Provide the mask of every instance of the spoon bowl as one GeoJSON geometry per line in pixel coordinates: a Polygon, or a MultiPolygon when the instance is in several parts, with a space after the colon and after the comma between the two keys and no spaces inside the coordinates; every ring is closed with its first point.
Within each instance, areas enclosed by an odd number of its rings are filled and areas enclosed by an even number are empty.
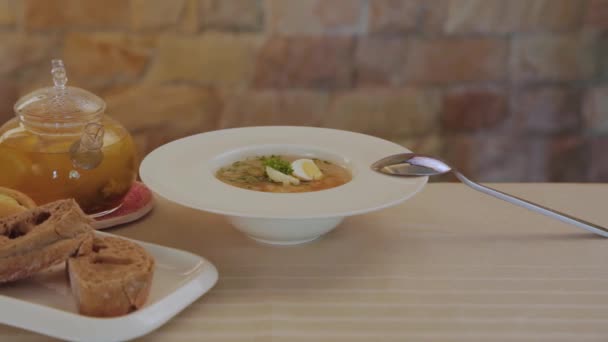
{"type": "Polygon", "coordinates": [[[372,169],[381,173],[397,176],[432,176],[444,174],[452,171],[452,168],[444,162],[438,159],[422,155],[411,153],[404,153],[390,156],[382,159],[372,164],[372,169]]]}

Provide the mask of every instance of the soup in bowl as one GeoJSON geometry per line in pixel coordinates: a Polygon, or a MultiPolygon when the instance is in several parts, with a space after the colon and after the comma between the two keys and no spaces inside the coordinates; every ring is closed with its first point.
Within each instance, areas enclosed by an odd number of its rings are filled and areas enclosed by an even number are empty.
{"type": "Polygon", "coordinates": [[[293,193],[317,191],[333,188],[349,182],[353,178],[346,168],[329,161],[315,158],[311,159],[304,156],[282,155],[270,155],[246,158],[232,163],[219,169],[216,173],[216,177],[223,182],[241,188],[257,191],[279,193],[293,193]]]}
{"type": "Polygon", "coordinates": [[[331,129],[308,127],[269,126],[228,129],[204,133],[177,140],[160,147],[144,158],[140,170],[141,179],[157,194],[179,204],[200,210],[224,215],[235,228],[255,240],[269,244],[288,245],[312,241],[329,232],[341,223],[345,217],[372,212],[401,203],[421,190],[427,181],[427,177],[402,178],[392,177],[375,172],[369,167],[376,161],[389,155],[412,152],[404,147],[391,142],[364,134],[331,129]]]}

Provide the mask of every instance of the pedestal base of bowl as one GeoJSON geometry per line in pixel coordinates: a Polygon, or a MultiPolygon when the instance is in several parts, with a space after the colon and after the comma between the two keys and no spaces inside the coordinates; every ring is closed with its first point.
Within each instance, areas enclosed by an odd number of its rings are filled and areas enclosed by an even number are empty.
{"type": "Polygon", "coordinates": [[[254,240],[265,244],[286,246],[289,245],[295,245],[313,241],[332,230],[343,221],[343,217],[305,219],[294,219],[252,218],[227,216],[228,221],[238,230],[242,232],[254,240]]]}
{"type": "Polygon", "coordinates": [[[249,238],[253,240],[262,244],[264,244],[276,246],[289,246],[303,244],[315,241],[321,237],[322,236],[317,236],[310,239],[299,240],[291,241],[278,241],[259,239],[249,235],[247,235],[249,238]]]}

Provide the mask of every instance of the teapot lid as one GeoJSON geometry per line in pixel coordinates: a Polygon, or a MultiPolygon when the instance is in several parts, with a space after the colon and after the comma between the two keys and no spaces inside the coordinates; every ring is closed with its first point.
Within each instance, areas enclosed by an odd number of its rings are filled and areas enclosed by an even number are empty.
{"type": "Polygon", "coordinates": [[[42,125],[46,120],[47,124],[55,125],[60,124],[70,126],[70,122],[76,125],[80,125],[84,122],[98,121],[105,108],[105,102],[99,97],[92,93],[81,88],[66,86],[67,80],[67,75],[62,60],[56,59],[52,61],[52,72],[54,86],[38,89],[20,98],[15,104],[14,109],[17,116],[23,121],[36,122],[37,125],[42,125]]]}

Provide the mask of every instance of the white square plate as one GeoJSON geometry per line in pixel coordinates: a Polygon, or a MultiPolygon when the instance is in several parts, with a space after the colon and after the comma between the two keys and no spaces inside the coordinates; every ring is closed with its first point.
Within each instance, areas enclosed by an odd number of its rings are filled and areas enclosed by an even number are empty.
{"type": "MultiPolygon", "coordinates": [[[[64,266],[60,265],[26,280],[0,286],[0,323],[17,327],[66,340],[79,341],[124,341],[144,335],[161,326],[213,287],[218,280],[218,273],[213,264],[201,257],[184,251],[143,242],[136,241],[155,258],[156,266],[150,296],[145,306],[141,309],[124,316],[113,318],[96,318],[79,315],[68,284],[64,266]]],[[[101,236],[112,234],[97,232],[101,236]]]]}

